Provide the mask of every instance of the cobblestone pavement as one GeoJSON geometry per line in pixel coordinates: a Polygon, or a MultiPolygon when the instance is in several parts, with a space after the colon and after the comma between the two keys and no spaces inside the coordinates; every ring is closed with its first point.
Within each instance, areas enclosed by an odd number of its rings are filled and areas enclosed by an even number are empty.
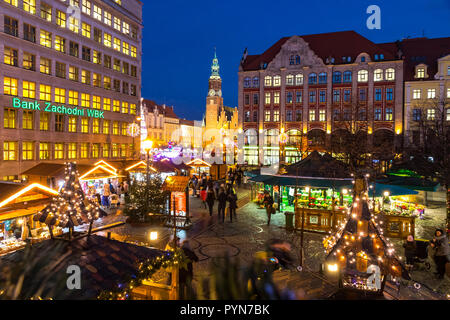
{"type": "MultiPolygon", "coordinates": [[[[273,238],[286,240],[292,243],[294,260],[299,264],[300,250],[300,232],[287,232],[285,228],[285,215],[281,213],[272,214],[270,227],[267,223],[267,217],[265,209],[258,209],[254,203],[249,202],[249,189],[240,188],[238,192],[238,202],[237,219],[230,222],[228,216],[224,223],[217,221],[217,202],[214,207],[214,213],[211,217],[199,198],[190,197],[190,210],[194,227],[188,230],[178,230],[177,234],[182,240],[188,239],[193,249],[201,260],[194,264],[194,282],[210,274],[210,265],[213,257],[219,258],[227,254],[233,257],[238,257],[243,267],[252,261],[255,252],[263,250],[267,241],[273,238]]],[[[328,297],[336,288],[318,275],[319,266],[326,256],[322,244],[323,234],[304,232],[304,272],[285,272],[277,275],[278,283],[283,287],[288,287],[294,290],[298,299],[322,299],[328,297]]],[[[386,286],[389,290],[391,298],[400,299],[425,299],[440,298],[434,292],[450,293],[449,279],[439,280],[433,278],[432,271],[422,270],[418,268],[411,274],[414,281],[402,282],[400,293],[396,292],[397,288],[386,286]],[[421,284],[421,290],[414,289],[415,280],[421,284]]],[[[173,234],[173,229],[148,225],[136,225],[127,224],[110,230],[112,238],[124,241],[129,241],[163,249],[173,234]],[[149,235],[152,230],[158,232],[158,239],[154,241],[149,241],[149,235]]],[[[94,224],[94,228],[106,224],[126,220],[120,209],[110,212],[109,216],[94,224]]],[[[393,240],[398,253],[403,254],[402,242],[393,240]]],[[[99,233],[106,236],[106,230],[99,233]]]]}

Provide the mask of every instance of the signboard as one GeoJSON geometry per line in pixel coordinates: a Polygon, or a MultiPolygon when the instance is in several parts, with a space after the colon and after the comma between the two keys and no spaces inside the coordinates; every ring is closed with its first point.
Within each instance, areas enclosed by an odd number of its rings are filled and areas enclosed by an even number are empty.
{"type": "Polygon", "coordinates": [[[14,108],[20,108],[24,109],[40,111],[56,113],[71,115],[80,116],[85,116],[95,118],[104,118],[104,111],[97,110],[80,107],[77,106],[73,107],[67,107],[63,105],[57,106],[53,105],[49,102],[45,102],[43,105],[37,101],[24,101],[17,98],[13,98],[12,103],[14,108]]]}

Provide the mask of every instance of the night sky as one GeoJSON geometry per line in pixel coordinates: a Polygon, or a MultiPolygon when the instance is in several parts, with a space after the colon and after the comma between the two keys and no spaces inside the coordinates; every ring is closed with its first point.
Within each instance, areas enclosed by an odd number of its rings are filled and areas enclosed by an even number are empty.
{"type": "Polygon", "coordinates": [[[389,42],[408,37],[420,37],[424,34],[430,38],[450,36],[450,0],[413,0],[365,1],[323,0],[319,1],[285,0],[268,1],[232,0],[213,1],[195,0],[190,1],[172,0],[144,0],[144,19],[142,96],[162,104],[173,105],[177,116],[191,120],[200,120],[204,112],[211,62],[216,47],[219,60],[224,104],[233,107],[237,106],[237,75],[239,64],[243,51],[247,46],[249,54],[260,54],[282,37],[339,31],[354,30],[374,42],[389,42]],[[366,26],[366,21],[369,16],[366,12],[367,7],[373,4],[381,8],[381,30],[369,30],[366,26]]]}

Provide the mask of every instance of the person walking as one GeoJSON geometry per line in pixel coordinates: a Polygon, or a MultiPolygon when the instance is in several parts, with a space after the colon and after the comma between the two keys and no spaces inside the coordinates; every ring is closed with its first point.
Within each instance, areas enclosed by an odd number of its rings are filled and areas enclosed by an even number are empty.
{"type": "Polygon", "coordinates": [[[449,260],[450,252],[450,248],[448,242],[449,241],[442,229],[436,229],[435,236],[430,242],[431,247],[435,249],[434,261],[436,265],[437,271],[435,274],[437,275],[438,279],[443,279],[445,274],[445,270],[446,264],[449,260]]]}
{"type": "Polygon", "coordinates": [[[225,212],[227,197],[227,196],[224,189],[222,188],[220,188],[218,198],[218,214],[219,220],[221,217],[222,222],[224,222],[225,212]]]}
{"type": "Polygon", "coordinates": [[[193,196],[195,197],[196,196],[196,192],[198,181],[197,177],[194,175],[191,180],[193,192],[193,196]]]}
{"type": "Polygon", "coordinates": [[[243,174],[242,170],[239,168],[240,169],[236,171],[236,180],[238,188],[240,188],[242,182],[242,178],[243,174]]]}
{"type": "Polygon", "coordinates": [[[109,206],[109,196],[111,195],[110,186],[108,183],[105,183],[103,186],[102,204],[104,207],[108,208],[109,206]]]}
{"type": "Polygon", "coordinates": [[[265,189],[264,194],[263,202],[265,206],[268,219],[267,225],[270,225],[271,217],[273,210],[273,205],[274,201],[272,196],[271,196],[267,190],[266,191],[265,189]]]}
{"type": "Polygon", "coordinates": [[[231,190],[227,198],[227,199],[229,203],[229,208],[230,222],[232,222],[234,216],[237,221],[236,213],[237,203],[237,196],[235,192],[231,188],[231,190]]]}
{"type": "Polygon", "coordinates": [[[220,185],[218,181],[215,181],[213,187],[215,193],[215,197],[218,198],[219,191],[220,185]]]}
{"type": "Polygon", "coordinates": [[[406,240],[404,244],[403,245],[404,249],[404,254],[406,258],[406,266],[409,271],[411,271],[413,267],[414,262],[414,258],[416,254],[416,242],[414,239],[413,235],[408,235],[406,240]]]}
{"type": "Polygon", "coordinates": [[[200,197],[202,201],[202,205],[203,204],[205,209],[207,208],[206,201],[207,195],[206,186],[202,186],[201,189],[200,193],[200,197]]]}
{"type": "Polygon", "coordinates": [[[192,299],[192,285],[191,285],[193,277],[193,263],[199,261],[198,257],[192,249],[188,241],[188,240],[183,241],[181,249],[182,249],[185,256],[187,257],[188,261],[185,268],[179,268],[179,299],[181,300],[188,299],[192,299]]]}
{"type": "Polygon", "coordinates": [[[206,200],[207,206],[208,204],[209,212],[210,216],[212,216],[214,203],[215,199],[215,194],[213,189],[211,188],[209,188],[207,192],[206,200]]]}

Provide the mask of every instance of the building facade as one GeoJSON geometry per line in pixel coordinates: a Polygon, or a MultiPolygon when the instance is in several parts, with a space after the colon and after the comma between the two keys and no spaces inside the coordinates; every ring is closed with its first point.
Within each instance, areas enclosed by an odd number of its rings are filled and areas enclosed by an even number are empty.
{"type": "Polygon", "coordinates": [[[59,163],[73,159],[80,163],[91,163],[99,159],[122,159],[138,157],[139,139],[128,135],[129,124],[136,122],[141,92],[141,75],[142,3],[138,0],[65,0],[0,0],[0,137],[0,176],[4,179],[11,179],[42,161],[59,163]]]}
{"type": "Polygon", "coordinates": [[[301,159],[305,152],[330,150],[333,137],[343,133],[347,122],[354,121],[365,127],[367,143],[373,145],[388,143],[386,147],[394,152],[395,146],[401,145],[401,136],[403,132],[403,61],[395,54],[379,45],[352,31],[312,35],[286,37],[281,39],[263,53],[258,55],[249,55],[245,52],[239,68],[239,127],[244,133],[244,147],[243,162],[255,165],[259,164],[268,165],[281,162],[292,163],[301,159]],[[284,151],[280,153],[280,141],[284,151]]]}

